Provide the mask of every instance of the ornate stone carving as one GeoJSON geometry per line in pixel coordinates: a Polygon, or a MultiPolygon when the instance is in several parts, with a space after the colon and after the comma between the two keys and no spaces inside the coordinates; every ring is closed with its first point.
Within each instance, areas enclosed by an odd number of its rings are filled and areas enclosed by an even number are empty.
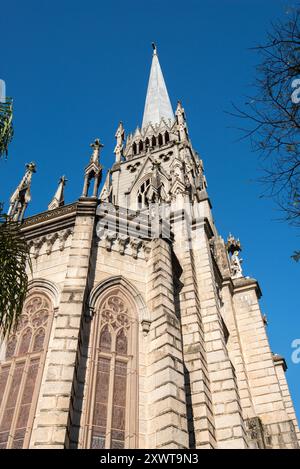
{"type": "Polygon", "coordinates": [[[105,324],[109,324],[115,331],[121,328],[129,329],[130,325],[128,314],[128,305],[125,305],[124,301],[120,297],[116,295],[112,295],[104,302],[101,308],[102,311],[101,316],[101,327],[105,324]]]}
{"type": "Polygon", "coordinates": [[[125,235],[119,234],[118,233],[117,239],[118,245],[118,249],[120,254],[123,255],[125,254],[125,249],[127,244],[129,240],[129,237],[125,235]]]}
{"type": "Polygon", "coordinates": [[[59,238],[59,250],[62,251],[64,250],[66,241],[73,232],[73,228],[67,228],[67,229],[44,236],[39,237],[28,242],[30,247],[34,246],[33,247],[33,256],[36,260],[40,254],[41,249],[44,244],[46,244],[46,254],[49,255],[52,253],[54,243],[59,238]]]}
{"type": "Polygon", "coordinates": [[[265,433],[264,427],[259,417],[254,417],[246,420],[246,424],[248,439],[249,439],[250,447],[255,448],[263,449],[266,448],[266,439],[267,435],[265,433]]]}
{"type": "Polygon", "coordinates": [[[142,320],[141,323],[143,334],[145,336],[147,336],[150,330],[151,322],[150,320],[142,320]]]}
{"type": "Polygon", "coordinates": [[[151,247],[150,243],[143,242],[142,245],[144,253],[145,260],[148,261],[150,256],[151,251],[151,247]]]}
{"type": "Polygon", "coordinates": [[[138,255],[138,252],[140,247],[142,243],[142,241],[136,238],[130,238],[130,243],[129,243],[131,247],[132,251],[132,255],[134,259],[137,259],[138,255]]]}
{"type": "Polygon", "coordinates": [[[144,256],[145,259],[147,262],[151,249],[147,242],[147,241],[120,233],[117,233],[111,230],[102,230],[100,238],[99,245],[104,248],[109,252],[113,250],[118,251],[122,255],[131,255],[136,260],[141,252],[144,256]]]}

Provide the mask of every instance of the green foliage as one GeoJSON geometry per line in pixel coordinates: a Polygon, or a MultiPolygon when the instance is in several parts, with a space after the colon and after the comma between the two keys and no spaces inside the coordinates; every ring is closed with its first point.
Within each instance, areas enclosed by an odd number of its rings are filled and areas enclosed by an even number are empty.
{"type": "Polygon", "coordinates": [[[28,262],[31,269],[29,253],[29,248],[23,235],[21,232],[19,223],[10,220],[7,216],[2,214],[0,206],[0,333],[4,336],[10,332],[12,328],[16,325],[21,314],[24,301],[26,296],[28,284],[28,277],[26,271],[26,266],[28,262]]]}
{"type": "Polygon", "coordinates": [[[9,143],[11,142],[13,135],[13,127],[12,123],[13,115],[13,104],[11,98],[6,98],[6,100],[4,103],[0,102],[0,157],[7,156],[9,143]]]}

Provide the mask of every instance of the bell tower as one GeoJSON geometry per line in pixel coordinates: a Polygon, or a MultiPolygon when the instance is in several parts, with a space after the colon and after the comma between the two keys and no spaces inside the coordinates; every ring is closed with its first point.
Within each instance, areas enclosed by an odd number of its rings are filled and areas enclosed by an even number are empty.
{"type": "Polygon", "coordinates": [[[115,150],[116,160],[106,181],[105,188],[101,196],[102,200],[107,200],[107,193],[110,192],[110,200],[118,206],[135,210],[143,210],[155,201],[171,204],[176,199],[178,194],[185,194],[186,198],[191,201],[203,198],[206,187],[202,162],[192,147],[188,132],[185,112],[180,100],[178,102],[175,114],[174,114],[158,57],[157,48],[153,43],[153,54],[143,116],[142,125],[127,136],[126,142],[123,149],[123,143],[125,132],[121,122],[116,133],[117,144],[115,150]]]}

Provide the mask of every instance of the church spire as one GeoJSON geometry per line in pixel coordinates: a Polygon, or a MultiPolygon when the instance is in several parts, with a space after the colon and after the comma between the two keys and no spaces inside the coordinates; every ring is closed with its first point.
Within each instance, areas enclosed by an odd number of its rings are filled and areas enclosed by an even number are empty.
{"type": "Polygon", "coordinates": [[[83,188],[82,197],[88,197],[88,193],[91,180],[94,180],[94,185],[93,190],[92,197],[97,197],[99,185],[100,185],[102,173],[102,167],[99,160],[100,156],[100,152],[103,147],[103,145],[98,138],[90,145],[93,150],[92,156],[90,158],[90,162],[85,169],[84,187],[83,188]]]}
{"type": "Polygon", "coordinates": [[[64,205],[64,187],[67,181],[66,177],[64,176],[62,176],[59,180],[59,182],[58,187],[54,196],[52,200],[48,206],[48,210],[52,210],[61,206],[64,205]]]}
{"type": "Polygon", "coordinates": [[[153,55],[151,68],[144,111],[142,126],[142,129],[146,127],[150,122],[153,124],[159,124],[162,118],[174,120],[174,115],[166,86],[160,65],[158,58],[156,45],[152,43],[153,51],[153,55]]]}
{"type": "Polygon", "coordinates": [[[12,220],[22,222],[26,208],[31,199],[30,190],[32,176],[36,171],[36,167],[35,163],[31,162],[31,163],[26,164],[26,171],[21,181],[12,195],[10,199],[10,206],[8,211],[8,215],[12,220]]]}

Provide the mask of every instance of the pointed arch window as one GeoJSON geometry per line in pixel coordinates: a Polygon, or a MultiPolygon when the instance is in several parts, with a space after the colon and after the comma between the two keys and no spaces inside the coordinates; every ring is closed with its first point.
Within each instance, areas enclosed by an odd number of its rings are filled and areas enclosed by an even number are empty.
{"type": "Polygon", "coordinates": [[[163,138],[161,134],[159,134],[158,137],[158,145],[161,146],[163,145],[163,138]]]}
{"type": "Polygon", "coordinates": [[[92,449],[107,448],[121,449],[127,447],[136,447],[137,421],[136,399],[137,393],[137,322],[133,304],[127,298],[120,288],[115,287],[99,299],[97,311],[93,328],[93,345],[87,401],[89,405],[87,413],[87,421],[85,441],[85,446],[92,449]]]}
{"type": "Polygon", "coordinates": [[[139,188],[137,195],[137,198],[138,208],[148,207],[149,203],[147,196],[147,193],[150,186],[150,178],[143,182],[139,188]]]}
{"type": "Polygon", "coordinates": [[[39,387],[52,319],[53,311],[53,305],[49,298],[41,293],[34,293],[25,302],[22,314],[17,326],[4,345],[4,358],[0,363],[0,449],[9,448],[28,448],[34,415],[37,402],[39,387]]]}

